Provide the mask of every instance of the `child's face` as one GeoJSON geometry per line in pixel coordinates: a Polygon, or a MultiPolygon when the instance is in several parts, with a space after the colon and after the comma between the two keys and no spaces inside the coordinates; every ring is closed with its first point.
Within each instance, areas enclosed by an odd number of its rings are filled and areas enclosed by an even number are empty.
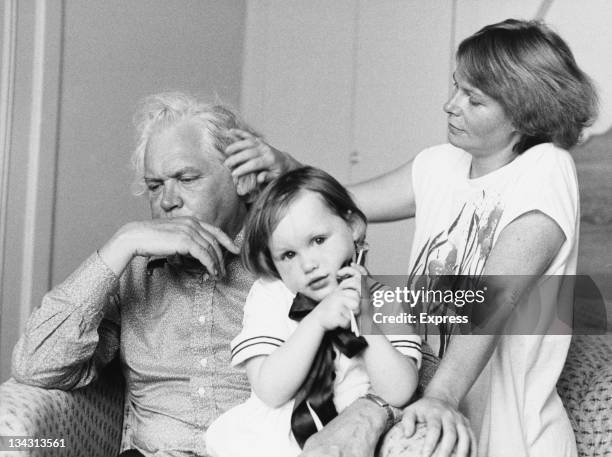
{"type": "Polygon", "coordinates": [[[353,257],[355,232],[348,223],[329,209],[319,195],[306,190],[298,195],[270,237],[269,248],[275,266],[283,282],[293,292],[299,292],[317,301],[323,300],[337,285],[336,273],[346,261],[353,257]]]}

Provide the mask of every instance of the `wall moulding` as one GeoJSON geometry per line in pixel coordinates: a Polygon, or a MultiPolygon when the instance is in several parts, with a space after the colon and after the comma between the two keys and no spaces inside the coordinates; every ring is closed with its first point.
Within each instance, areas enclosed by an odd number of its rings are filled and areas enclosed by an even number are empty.
{"type": "Polygon", "coordinates": [[[2,148],[0,178],[0,382],[10,374],[10,357],[12,349],[35,303],[39,303],[42,296],[49,287],[53,225],[53,215],[57,150],[57,137],[61,75],[63,1],[37,0],[33,2],[20,2],[16,0],[8,0],[3,4],[2,65],[0,96],[0,144],[2,148]]]}

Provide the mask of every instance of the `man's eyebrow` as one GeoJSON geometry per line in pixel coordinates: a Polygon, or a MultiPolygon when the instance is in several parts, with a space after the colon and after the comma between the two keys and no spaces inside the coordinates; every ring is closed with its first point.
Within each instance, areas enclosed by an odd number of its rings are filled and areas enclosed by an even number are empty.
{"type": "MultiPolygon", "coordinates": [[[[194,167],[189,166],[176,170],[168,177],[173,178],[177,178],[186,174],[192,173],[200,175],[202,171],[194,167]]],[[[143,178],[147,181],[163,181],[163,179],[159,177],[146,176],[143,178]]]]}
{"type": "Polygon", "coordinates": [[[187,166],[180,169],[176,171],[169,176],[172,178],[176,178],[186,174],[192,173],[197,174],[201,174],[201,170],[191,166],[187,166]]]}

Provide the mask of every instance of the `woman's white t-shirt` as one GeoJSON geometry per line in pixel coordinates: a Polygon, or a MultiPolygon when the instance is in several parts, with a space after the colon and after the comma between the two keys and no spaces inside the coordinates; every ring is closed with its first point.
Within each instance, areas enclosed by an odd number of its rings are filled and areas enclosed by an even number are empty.
{"type": "MultiPolygon", "coordinates": [[[[518,217],[534,210],[549,216],[563,231],[565,240],[559,252],[533,290],[512,316],[490,360],[463,402],[462,408],[469,418],[478,437],[479,455],[521,457],[576,456],[576,449],[573,431],[555,387],[565,361],[571,338],[567,320],[558,318],[571,307],[571,276],[576,272],[579,220],[578,186],[574,163],[568,152],[548,143],[532,147],[503,167],[477,179],[470,179],[471,155],[449,144],[432,147],[419,153],[413,163],[412,175],[416,206],[416,223],[409,270],[410,277],[422,275],[480,275],[490,253],[503,229],[518,217]],[[533,327],[534,318],[540,329],[524,336],[520,329],[533,327]]],[[[437,350],[441,341],[431,336],[427,341],[437,350]]]]}

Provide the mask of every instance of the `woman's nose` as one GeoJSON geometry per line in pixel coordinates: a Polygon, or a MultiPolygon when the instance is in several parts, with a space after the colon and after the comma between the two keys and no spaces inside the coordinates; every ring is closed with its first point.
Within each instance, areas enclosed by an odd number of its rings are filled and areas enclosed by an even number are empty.
{"type": "Polygon", "coordinates": [[[447,114],[456,115],[459,113],[458,101],[457,99],[458,95],[458,91],[456,88],[443,106],[443,109],[447,114]]]}
{"type": "Polygon", "coordinates": [[[176,208],[182,207],[183,203],[179,190],[174,182],[168,181],[163,187],[163,192],[161,202],[161,207],[165,212],[169,212],[176,208]]]}

